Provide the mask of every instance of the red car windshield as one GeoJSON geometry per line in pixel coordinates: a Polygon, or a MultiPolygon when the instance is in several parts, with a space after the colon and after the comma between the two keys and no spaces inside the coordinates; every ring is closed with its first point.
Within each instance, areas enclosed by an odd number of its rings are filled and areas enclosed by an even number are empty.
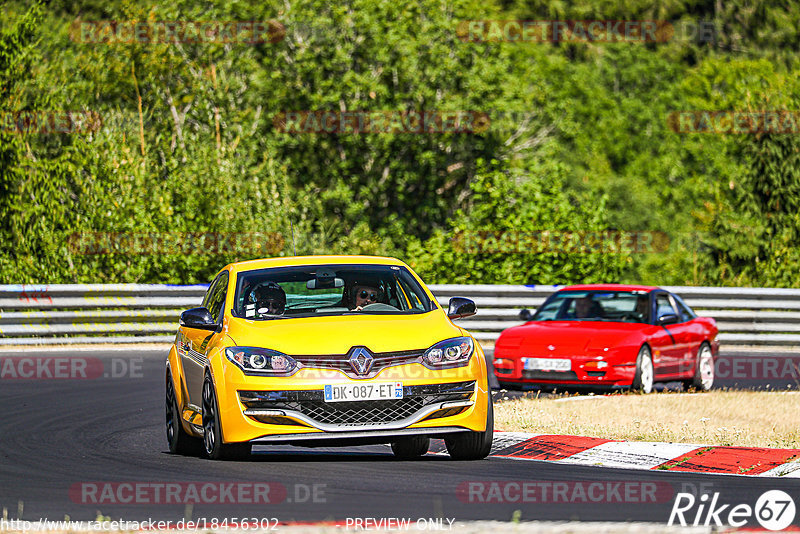
{"type": "Polygon", "coordinates": [[[600,321],[646,323],[650,323],[650,302],[648,293],[643,291],[606,291],[602,290],[590,291],[582,290],[580,291],[560,291],[550,296],[534,315],[533,320],[538,321],[567,320],[572,321],[600,321]]]}

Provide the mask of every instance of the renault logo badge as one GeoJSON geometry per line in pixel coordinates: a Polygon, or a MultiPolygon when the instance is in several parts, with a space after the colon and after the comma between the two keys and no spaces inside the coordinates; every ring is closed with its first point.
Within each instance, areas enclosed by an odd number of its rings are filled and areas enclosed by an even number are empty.
{"type": "Polygon", "coordinates": [[[369,350],[363,347],[357,347],[353,349],[352,348],[349,359],[349,363],[357,375],[365,375],[369,373],[373,363],[373,357],[369,350]]]}

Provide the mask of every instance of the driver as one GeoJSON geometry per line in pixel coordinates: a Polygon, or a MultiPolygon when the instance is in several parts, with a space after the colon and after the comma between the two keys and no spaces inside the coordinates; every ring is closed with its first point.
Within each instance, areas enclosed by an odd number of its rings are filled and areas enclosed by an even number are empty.
{"type": "Polygon", "coordinates": [[[353,288],[352,293],[353,297],[351,301],[354,303],[354,310],[359,311],[368,305],[373,303],[382,302],[382,291],[377,287],[369,285],[356,284],[353,288]]]}
{"type": "Polygon", "coordinates": [[[376,303],[386,303],[386,296],[380,278],[374,277],[367,275],[359,275],[350,281],[343,294],[343,305],[352,311],[360,311],[366,306],[376,303]]]}
{"type": "Polygon", "coordinates": [[[286,295],[284,290],[275,282],[269,282],[257,288],[254,292],[256,303],[256,312],[260,315],[283,315],[286,304],[286,295]]]}

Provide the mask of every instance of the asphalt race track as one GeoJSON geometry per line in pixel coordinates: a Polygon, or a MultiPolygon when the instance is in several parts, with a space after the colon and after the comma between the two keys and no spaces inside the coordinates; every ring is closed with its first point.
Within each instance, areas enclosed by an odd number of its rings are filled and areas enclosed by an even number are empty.
{"type": "Polygon", "coordinates": [[[719,493],[719,503],[754,505],[760,493],[774,489],[785,490],[800,504],[800,480],[623,470],[493,458],[476,462],[455,462],[444,456],[429,455],[416,462],[396,461],[386,446],[347,449],[304,449],[289,447],[259,447],[250,462],[222,462],[168,455],[164,431],[163,392],[164,351],[24,352],[0,356],[56,358],[66,356],[102,360],[102,372],[89,379],[0,379],[0,507],[7,509],[7,517],[27,519],[94,519],[99,515],[130,520],[178,520],[189,514],[192,518],[277,518],[280,522],[331,520],[353,518],[454,518],[458,521],[482,519],[510,520],[517,509],[521,520],[647,521],[665,524],[678,491],[719,493]],[[160,499],[135,498],[129,504],[116,497],[97,505],[82,493],[87,484],[121,483],[156,483],[268,483],[277,503],[247,504],[247,496],[234,503],[151,502],[160,499]],[[656,502],[643,502],[635,496],[620,503],[613,496],[594,502],[545,498],[543,502],[473,502],[463,490],[469,482],[504,483],[518,481],[549,483],[589,483],[598,481],[658,487],[656,502]]]}

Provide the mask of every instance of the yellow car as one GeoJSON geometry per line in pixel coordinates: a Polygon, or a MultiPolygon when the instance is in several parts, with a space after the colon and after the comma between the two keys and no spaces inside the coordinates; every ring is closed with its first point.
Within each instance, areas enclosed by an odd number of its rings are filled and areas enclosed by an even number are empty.
{"type": "Polygon", "coordinates": [[[287,444],[305,446],[339,446],[390,443],[395,456],[410,459],[426,454],[431,437],[443,438],[451,458],[469,460],[487,457],[493,439],[493,411],[484,352],[471,335],[451,320],[476,314],[474,301],[454,296],[446,313],[423,282],[406,264],[394,258],[361,256],[308,256],[255,260],[231,264],[222,269],[210,285],[201,307],[182,312],[180,326],[166,363],[166,430],[171,453],[188,454],[202,451],[211,459],[242,459],[249,456],[253,444],[287,444]]]}

